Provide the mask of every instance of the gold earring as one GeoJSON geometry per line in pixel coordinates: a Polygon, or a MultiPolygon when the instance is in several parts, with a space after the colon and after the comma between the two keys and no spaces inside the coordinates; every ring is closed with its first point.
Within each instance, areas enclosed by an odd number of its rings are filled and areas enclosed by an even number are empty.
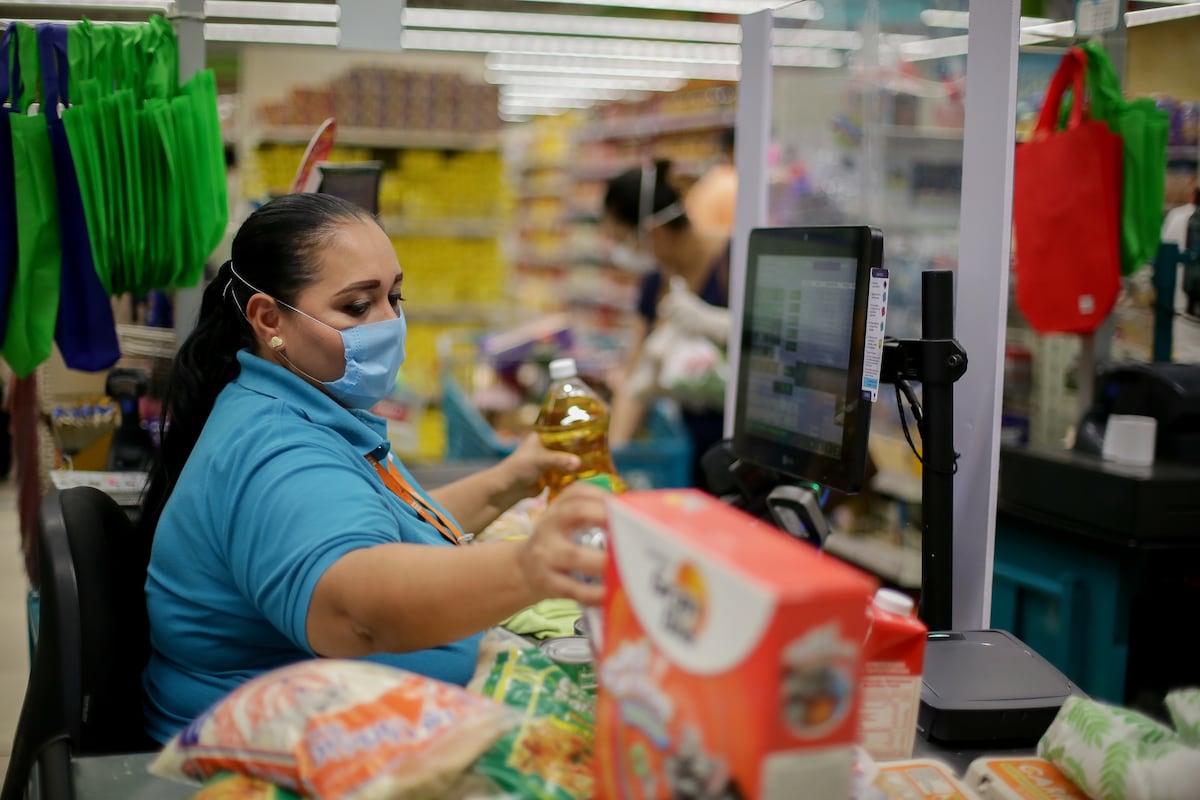
{"type": "Polygon", "coordinates": [[[284,343],[282,339],[278,336],[273,336],[270,340],[270,345],[273,349],[278,350],[282,348],[284,343]]]}

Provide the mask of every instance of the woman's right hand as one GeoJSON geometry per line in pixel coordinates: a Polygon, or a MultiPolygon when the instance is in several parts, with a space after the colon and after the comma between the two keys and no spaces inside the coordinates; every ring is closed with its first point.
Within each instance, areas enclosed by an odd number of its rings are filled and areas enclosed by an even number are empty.
{"type": "Polygon", "coordinates": [[[579,531],[594,526],[607,527],[606,492],[596,487],[576,482],[564,490],[548,507],[535,526],[533,535],[522,544],[518,557],[518,563],[523,576],[533,595],[539,599],[564,598],[575,600],[584,605],[598,605],[603,599],[603,587],[599,582],[603,575],[606,559],[604,552],[576,544],[572,537],[579,531]],[[580,575],[598,580],[595,584],[581,582],[573,575],[580,575]]]}

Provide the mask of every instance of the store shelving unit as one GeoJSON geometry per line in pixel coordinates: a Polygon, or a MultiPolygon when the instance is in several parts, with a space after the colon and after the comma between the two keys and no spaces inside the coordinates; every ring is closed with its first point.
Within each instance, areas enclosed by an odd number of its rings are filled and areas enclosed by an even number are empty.
{"type": "Polygon", "coordinates": [[[728,84],[698,83],[638,102],[614,102],[580,113],[533,121],[517,131],[508,153],[517,211],[512,251],[515,268],[514,299],[517,304],[541,311],[570,311],[585,339],[594,341],[593,357],[616,363],[623,353],[635,314],[634,310],[640,277],[614,265],[605,250],[598,229],[605,183],[622,172],[649,159],[670,158],[675,174],[687,181],[700,177],[719,153],[719,132],[734,125],[733,86],[728,84]]]}
{"type": "MultiPolygon", "coordinates": [[[[467,151],[490,151],[499,147],[499,135],[493,132],[476,133],[430,130],[399,130],[384,128],[356,127],[338,127],[337,142],[344,147],[375,149],[421,149],[467,151]]],[[[284,126],[268,126],[251,130],[249,137],[254,143],[297,144],[307,144],[314,131],[314,126],[304,125],[288,125],[284,126]]]]}

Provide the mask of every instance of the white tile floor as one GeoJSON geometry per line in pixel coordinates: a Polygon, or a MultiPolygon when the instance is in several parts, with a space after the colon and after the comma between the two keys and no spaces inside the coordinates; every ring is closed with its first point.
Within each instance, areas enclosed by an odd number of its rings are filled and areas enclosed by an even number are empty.
{"type": "Polygon", "coordinates": [[[0,482],[0,778],[7,769],[14,734],[23,699],[29,671],[25,599],[28,585],[21,555],[14,480],[11,476],[7,481],[0,482]]]}

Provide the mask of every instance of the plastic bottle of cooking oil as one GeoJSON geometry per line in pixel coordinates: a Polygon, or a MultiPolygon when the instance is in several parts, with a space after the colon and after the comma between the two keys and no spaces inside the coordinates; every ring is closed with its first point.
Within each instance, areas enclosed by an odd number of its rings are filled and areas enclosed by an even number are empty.
{"type": "Polygon", "coordinates": [[[609,410],[597,393],[578,377],[576,362],[571,357],[553,360],[549,365],[551,383],[534,428],[546,449],[568,452],[579,456],[582,463],[578,469],[569,473],[553,469],[544,477],[551,501],[564,487],[577,480],[607,477],[611,489],[618,492],[625,490],[625,485],[618,475],[608,446],[609,410]]]}

